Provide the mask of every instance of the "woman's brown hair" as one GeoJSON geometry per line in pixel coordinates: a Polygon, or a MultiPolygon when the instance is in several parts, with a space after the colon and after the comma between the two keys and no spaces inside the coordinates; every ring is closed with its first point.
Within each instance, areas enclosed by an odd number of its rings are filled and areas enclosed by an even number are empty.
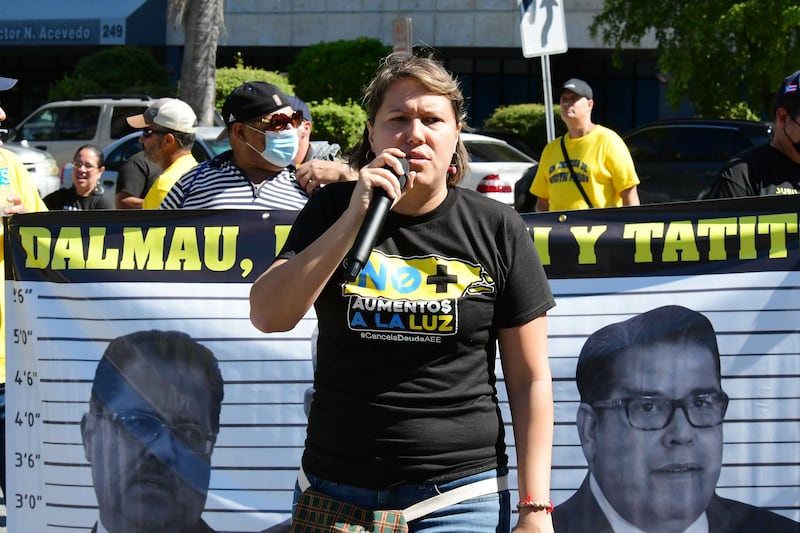
{"type": "MultiPolygon", "coordinates": [[[[406,54],[391,54],[382,60],[376,74],[364,91],[362,102],[368,114],[368,120],[371,124],[378,110],[383,103],[387,92],[394,83],[401,80],[412,80],[420,84],[433,94],[444,96],[449,99],[453,107],[457,125],[463,126],[467,117],[464,105],[464,98],[458,83],[448,71],[436,60],[431,57],[422,57],[406,54]]],[[[375,156],[372,152],[369,140],[369,132],[366,125],[362,137],[351,156],[350,163],[353,168],[360,169],[371,161],[375,156]]],[[[450,187],[460,183],[466,170],[469,155],[460,137],[452,161],[456,172],[448,175],[447,183],[450,187]]]]}

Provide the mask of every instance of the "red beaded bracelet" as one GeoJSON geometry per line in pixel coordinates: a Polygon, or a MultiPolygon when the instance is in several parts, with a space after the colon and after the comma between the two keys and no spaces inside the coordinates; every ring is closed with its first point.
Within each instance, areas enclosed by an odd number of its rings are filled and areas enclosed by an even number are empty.
{"type": "Polygon", "coordinates": [[[530,496],[525,499],[520,501],[517,505],[517,509],[530,509],[535,512],[540,511],[544,511],[549,514],[553,512],[554,506],[552,501],[545,502],[541,502],[531,501],[530,496]]]}

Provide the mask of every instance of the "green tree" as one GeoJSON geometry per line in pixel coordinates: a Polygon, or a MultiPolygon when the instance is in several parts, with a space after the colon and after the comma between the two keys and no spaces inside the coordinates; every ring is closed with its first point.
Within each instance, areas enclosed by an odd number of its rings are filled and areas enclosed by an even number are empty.
{"type": "Polygon", "coordinates": [[[144,49],[132,46],[119,46],[104,49],[81,59],[73,71],[51,87],[48,93],[49,101],[75,98],[92,94],[146,94],[152,96],[164,96],[173,94],[174,89],[169,87],[169,77],[166,67],[158,62],[144,49]]]}
{"type": "Polygon", "coordinates": [[[241,53],[237,53],[234,67],[222,67],[217,69],[216,78],[216,93],[215,100],[216,108],[221,110],[223,104],[226,97],[237,87],[243,83],[250,81],[257,81],[266,82],[276,86],[285,94],[294,95],[295,91],[294,88],[287,78],[279,72],[275,71],[269,71],[245,65],[241,53]]]}
{"type": "Polygon", "coordinates": [[[308,103],[310,111],[313,117],[312,140],[326,140],[330,142],[339,144],[342,150],[346,154],[350,152],[361,138],[367,121],[367,114],[358,103],[351,101],[346,104],[339,104],[334,102],[329,98],[320,103],[316,102],[308,103]]]}
{"type": "Polygon", "coordinates": [[[773,97],[782,78],[798,68],[797,58],[800,53],[800,4],[795,0],[662,0],[655,2],[636,0],[605,0],[603,9],[590,26],[592,36],[601,35],[605,44],[614,46],[616,59],[625,43],[640,44],[645,37],[655,36],[659,52],[658,66],[669,78],[667,101],[676,107],[684,96],[705,116],[729,116],[729,110],[744,102],[755,112],[769,117],[773,97]]]}
{"type": "Polygon", "coordinates": [[[391,47],[384,45],[377,39],[360,38],[353,40],[342,40],[309,46],[300,51],[295,60],[287,69],[290,81],[294,86],[299,97],[306,101],[323,101],[330,97],[334,102],[345,104],[350,100],[360,100],[362,87],[367,84],[376,71],[379,60],[391,52],[391,47]]]}
{"type": "MultiPolygon", "coordinates": [[[[536,154],[540,154],[542,150],[547,143],[546,108],[544,104],[528,103],[498,107],[484,123],[483,128],[487,130],[497,130],[516,134],[529,146],[533,149],[536,154]]],[[[561,118],[557,105],[553,111],[556,137],[566,132],[566,126],[561,118]]]]}
{"type": "MultiPolygon", "coordinates": [[[[319,102],[302,97],[308,106],[313,117],[312,140],[324,140],[339,144],[345,153],[351,150],[361,137],[366,121],[366,113],[359,104],[351,100],[344,103],[336,103],[330,97],[319,102]]],[[[295,88],[286,76],[276,71],[268,71],[246,65],[240,52],[236,54],[234,67],[225,67],[217,69],[216,108],[221,109],[225,99],[230,92],[244,82],[253,81],[260,81],[272,84],[288,95],[296,95],[295,88]]]]}
{"type": "Polygon", "coordinates": [[[179,88],[179,97],[190,105],[196,112],[199,125],[213,125],[216,80],[216,53],[220,34],[224,21],[224,0],[169,0],[169,9],[170,19],[176,26],[182,25],[184,29],[184,50],[179,88]]]}

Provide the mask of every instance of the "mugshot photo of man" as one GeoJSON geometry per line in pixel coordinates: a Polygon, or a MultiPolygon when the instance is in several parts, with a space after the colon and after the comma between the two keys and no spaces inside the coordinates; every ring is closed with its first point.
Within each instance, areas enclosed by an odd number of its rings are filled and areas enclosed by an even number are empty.
{"type": "Polygon", "coordinates": [[[576,428],[589,471],[579,490],[552,512],[555,533],[676,533],[799,532],[800,524],[768,510],[721,497],[715,491],[722,465],[723,425],[729,399],[722,387],[719,350],[715,330],[705,315],[681,306],[672,305],[656,308],[602,328],[590,335],[581,350],[576,371],[576,382],[580,397],[576,428]]]}
{"type": "Polygon", "coordinates": [[[223,396],[223,381],[217,360],[211,351],[184,333],[173,331],[138,331],[119,337],[110,342],[96,368],[88,411],[80,420],[85,455],[90,464],[99,513],[99,520],[92,531],[99,533],[140,533],[144,532],[205,533],[214,532],[201,518],[207,495],[211,471],[211,457],[217,437],[223,396]]]}

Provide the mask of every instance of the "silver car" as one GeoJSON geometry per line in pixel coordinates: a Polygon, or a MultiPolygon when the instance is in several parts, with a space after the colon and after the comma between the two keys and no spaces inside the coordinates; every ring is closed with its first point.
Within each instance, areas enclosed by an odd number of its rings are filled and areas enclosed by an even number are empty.
{"type": "Polygon", "coordinates": [[[535,160],[503,140],[483,135],[470,133],[461,133],[461,137],[469,154],[470,158],[468,169],[460,186],[476,190],[491,198],[511,206],[515,203],[514,187],[516,183],[531,166],[536,164],[535,160]]]}
{"type": "Polygon", "coordinates": [[[101,147],[121,138],[134,129],[126,123],[126,117],[142,113],[152,101],[149,97],[91,97],[45,103],[8,132],[7,140],[15,142],[29,142],[31,147],[48,151],[56,160],[59,167],[69,162],[78,148],[85,144],[93,144],[101,147]]]}
{"type": "Polygon", "coordinates": [[[59,170],[56,161],[48,152],[29,147],[24,140],[22,143],[10,142],[2,142],[0,144],[4,148],[15,154],[20,161],[24,166],[33,180],[41,198],[60,188],[59,170]]]}

